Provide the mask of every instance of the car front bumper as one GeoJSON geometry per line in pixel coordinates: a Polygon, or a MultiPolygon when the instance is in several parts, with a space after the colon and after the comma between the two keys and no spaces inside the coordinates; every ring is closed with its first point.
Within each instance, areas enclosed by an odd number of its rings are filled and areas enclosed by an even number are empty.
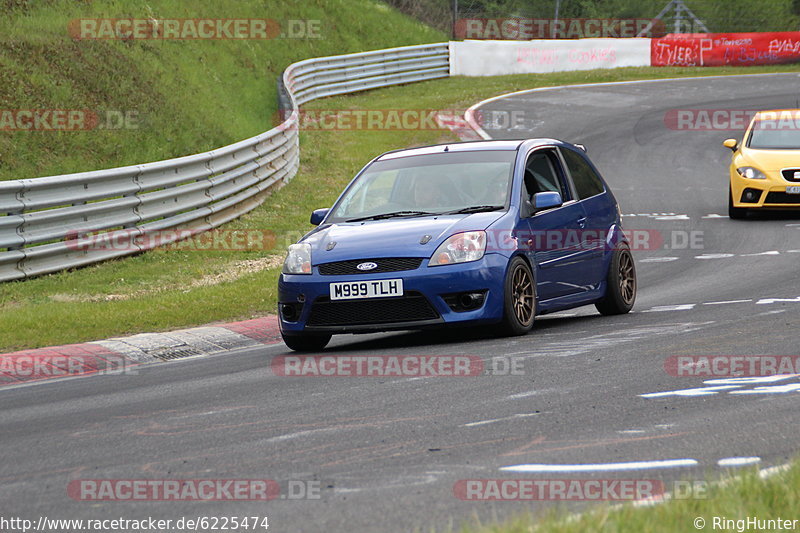
{"type": "Polygon", "coordinates": [[[486,324],[500,321],[503,316],[503,290],[508,258],[496,253],[487,253],[481,260],[468,263],[431,267],[427,267],[427,258],[416,270],[350,275],[321,275],[316,265],[310,275],[281,274],[279,282],[279,321],[282,332],[290,334],[309,333],[356,333],[376,331],[420,329],[449,325],[486,324]],[[340,282],[388,280],[403,279],[403,296],[383,298],[367,298],[330,301],[330,284],[340,282]],[[468,310],[453,308],[454,295],[466,294],[483,294],[480,305],[468,310]],[[291,306],[294,316],[287,316],[286,306],[291,306]]]}
{"type": "Polygon", "coordinates": [[[750,179],[740,176],[734,168],[730,168],[730,185],[734,207],[753,209],[761,208],[768,209],[800,209],[800,194],[786,194],[787,187],[800,186],[800,183],[788,182],[781,177],[779,172],[771,172],[765,173],[767,179],[750,179]]]}

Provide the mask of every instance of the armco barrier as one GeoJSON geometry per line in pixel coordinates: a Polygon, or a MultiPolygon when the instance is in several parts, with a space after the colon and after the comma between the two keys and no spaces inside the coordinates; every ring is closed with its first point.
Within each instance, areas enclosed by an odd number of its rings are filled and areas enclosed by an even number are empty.
{"type": "Polygon", "coordinates": [[[651,53],[650,38],[628,38],[614,39],[598,38],[594,39],[562,40],[545,39],[526,41],[474,41],[452,42],[450,47],[451,75],[479,76],[536,73],[636,66],[649,66],[651,53]]]}
{"type": "Polygon", "coordinates": [[[201,232],[216,227],[255,208],[274,190],[290,180],[297,172],[299,161],[297,114],[298,106],[315,98],[449,76],[448,42],[305,60],[293,64],[286,69],[283,80],[293,112],[281,125],[257,136],[208,152],[162,161],[105,170],[39,178],[0,182],[0,281],[19,279],[85,265],[146,250],[155,243],[166,244],[169,240],[163,230],[189,229],[201,232]],[[78,237],[89,230],[95,234],[90,247],[80,248],[78,237]],[[162,230],[159,239],[147,239],[148,234],[162,230]]]}
{"type": "Polygon", "coordinates": [[[787,63],[800,61],[800,32],[769,32],[765,33],[686,34],[671,34],[664,37],[652,40],[651,61],[652,66],[723,66],[727,65],[742,66],[787,63]]]}

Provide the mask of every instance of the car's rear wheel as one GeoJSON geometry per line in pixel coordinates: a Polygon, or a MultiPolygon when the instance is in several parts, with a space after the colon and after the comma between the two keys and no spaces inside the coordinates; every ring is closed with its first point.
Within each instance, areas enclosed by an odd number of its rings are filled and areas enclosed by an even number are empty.
{"type": "Polygon", "coordinates": [[[531,330],[536,315],[536,300],[534,280],[531,270],[526,261],[520,257],[516,257],[510,262],[505,281],[504,290],[504,315],[502,325],[502,331],[507,335],[522,335],[531,330]]]}
{"type": "Polygon", "coordinates": [[[748,212],[748,208],[743,208],[735,207],[733,201],[732,191],[729,187],[728,201],[728,214],[730,219],[745,219],[748,212]]]}
{"type": "Polygon", "coordinates": [[[302,352],[320,351],[328,344],[332,336],[331,335],[309,334],[302,335],[282,333],[281,333],[284,343],[292,350],[302,352]]]}
{"type": "Polygon", "coordinates": [[[632,309],[636,297],[637,285],[635,265],[629,247],[623,244],[614,250],[607,278],[607,288],[605,296],[594,305],[602,315],[612,315],[628,313],[632,309]]]}

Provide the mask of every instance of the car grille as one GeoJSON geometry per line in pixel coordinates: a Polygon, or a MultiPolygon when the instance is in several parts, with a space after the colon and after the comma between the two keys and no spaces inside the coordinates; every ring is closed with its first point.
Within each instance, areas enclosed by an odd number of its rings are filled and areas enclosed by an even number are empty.
{"type": "Polygon", "coordinates": [[[800,177],[795,178],[795,172],[800,172],[800,168],[793,168],[789,169],[785,169],[781,171],[784,179],[791,182],[800,182],[800,177]]]}
{"type": "Polygon", "coordinates": [[[329,297],[320,297],[314,303],[307,324],[309,326],[342,326],[407,322],[430,320],[439,318],[439,314],[422,294],[412,291],[401,297],[354,300],[343,300],[331,301],[329,297]]]}
{"type": "Polygon", "coordinates": [[[788,194],[784,192],[769,192],[765,200],[765,204],[796,204],[800,205],[800,195],[796,194],[788,194]]]}
{"type": "Polygon", "coordinates": [[[326,263],[318,265],[320,274],[325,275],[346,275],[370,273],[380,273],[402,271],[413,270],[419,267],[423,258],[400,257],[402,258],[391,258],[363,259],[326,263]],[[378,265],[375,269],[364,271],[357,269],[358,265],[367,262],[372,262],[378,265]]]}

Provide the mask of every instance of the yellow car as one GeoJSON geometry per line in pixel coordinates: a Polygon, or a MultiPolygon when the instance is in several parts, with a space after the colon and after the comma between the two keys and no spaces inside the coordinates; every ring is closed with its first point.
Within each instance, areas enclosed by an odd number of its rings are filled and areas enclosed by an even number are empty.
{"type": "Polygon", "coordinates": [[[800,209],[800,109],[784,110],[758,111],[752,119],[745,133],[741,145],[734,139],[727,139],[722,144],[733,151],[732,162],[730,166],[729,215],[731,219],[743,219],[750,209],[800,209]]]}

